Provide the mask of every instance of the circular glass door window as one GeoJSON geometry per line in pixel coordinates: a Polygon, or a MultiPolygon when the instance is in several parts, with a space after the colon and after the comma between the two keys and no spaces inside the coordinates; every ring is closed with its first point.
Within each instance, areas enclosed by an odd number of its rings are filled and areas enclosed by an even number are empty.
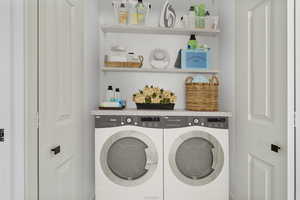
{"type": "Polygon", "coordinates": [[[220,173],[223,167],[224,163],[224,154],[221,146],[217,139],[210,134],[205,132],[198,131],[194,131],[183,135],[176,140],[173,145],[169,157],[169,163],[174,174],[178,179],[187,184],[192,185],[203,185],[207,184],[215,179],[220,173]]]}
{"type": "Polygon", "coordinates": [[[205,139],[199,137],[196,137],[185,140],[178,148],[176,154],[175,160],[179,171],[186,177],[194,180],[198,180],[206,177],[210,175],[214,171],[213,167],[213,154],[212,149],[214,148],[213,144],[205,139]]]}
{"type": "Polygon", "coordinates": [[[129,180],[135,180],[143,176],[147,171],[145,168],[147,160],[147,156],[146,155],[145,150],[147,146],[144,142],[136,138],[131,137],[127,137],[118,140],[111,145],[108,152],[107,157],[107,162],[108,166],[113,173],[117,176],[122,179],[129,180]]]}
{"type": "Polygon", "coordinates": [[[157,152],[153,143],[150,138],[141,133],[133,131],[127,131],[125,132],[120,132],[110,137],[105,143],[102,149],[100,161],[104,172],[109,179],[118,185],[129,186],[137,185],[142,183],[149,179],[152,175],[156,168],[158,159],[157,152]]]}

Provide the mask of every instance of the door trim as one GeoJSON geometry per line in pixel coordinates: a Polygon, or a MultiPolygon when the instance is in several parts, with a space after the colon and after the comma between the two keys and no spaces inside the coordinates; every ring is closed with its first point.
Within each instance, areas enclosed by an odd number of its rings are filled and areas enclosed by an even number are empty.
{"type": "MultiPolygon", "coordinates": [[[[37,200],[38,189],[37,171],[38,162],[37,161],[37,144],[38,136],[36,127],[37,125],[37,120],[36,116],[37,110],[35,106],[37,104],[36,100],[37,94],[37,87],[36,76],[33,75],[37,73],[37,46],[36,41],[31,40],[37,32],[37,15],[33,14],[37,12],[38,0],[24,0],[24,12],[25,18],[24,22],[25,36],[25,73],[25,120],[25,185],[25,200],[37,200]]],[[[295,83],[294,70],[295,65],[294,60],[294,17],[295,11],[294,13],[295,6],[300,7],[299,3],[296,6],[294,0],[287,0],[288,6],[288,19],[291,23],[288,23],[288,37],[290,42],[288,44],[288,77],[289,83],[288,92],[290,95],[288,100],[289,104],[289,114],[288,120],[290,125],[288,131],[288,178],[288,200],[295,200],[295,177],[294,179],[295,171],[295,161],[294,156],[295,147],[294,143],[295,139],[294,134],[294,87],[295,83]]],[[[15,159],[23,159],[19,156],[14,154],[15,159]]],[[[300,94],[299,86],[297,87],[298,95],[300,94]]],[[[300,121],[298,120],[296,125],[300,125],[300,121]]],[[[297,78],[300,79],[300,74],[297,74],[297,78]]],[[[299,19],[300,13],[296,13],[299,19]]],[[[19,77],[23,74],[18,75],[13,77],[19,77]]],[[[296,66],[300,62],[297,60],[296,66]]],[[[23,88],[18,90],[22,92],[23,88]]],[[[22,2],[23,0],[17,0],[22,2]]],[[[300,48],[299,45],[296,47],[300,48]]],[[[21,3],[19,2],[15,4],[21,3]]]]}
{"type": "Polygon", "coordinates": [[[25,2],[25,58],[25,200],[38,200],[38,114],[37,116],[38,110],[38,0],[24,0],[25,2]]]}
{"type": "Polygon", "coordinates": [[[1,12],[2,15],[1,22],[3,32],[1,40],[5,41],[2,47],[4,60],[1,60],[5,68],[8,68],[6,76],[7,86],[9,89],[8,93],[4,93],[10,101],[10,105],[4,105],[8,107],[9,115],[5,116],[8,119],[1,124],[5,127],[0,127],[5,129],[5,140],[7,140],[6,144],[8,148],[9,157],[6,162],[9,162],[10,168],[7,175],[10,180],[6,183],[8,187],[7,192],[9,196],[12,200],[23,199],[24,195],[24,154],[23,156],[24,148],[24,43],[24,25],[23,18],[24,14],[23,10],[24,6],[24,0],[5,0],[1,2],[1,11],[5,9],[5,12],[1,12]]]}
{"type": "Polygon", "coordinates": [[[296,120],[295,115],[295,99],[296,95],[295,86],[296,82],[295,81],[295,48],[295,0],[287,0],[287,49],[287,102],[287,112],[288,110],[287,117],[287,141],[286,139],[287,150],[287,200],[295,200],[296,196],[295,191],[296,184],[295,174],[296,176],[295,169],[296,171],[295,164],[295,125],[296,127],[295,120],[296,120]]]}
{"type": "Polygon", "coordinates": [[[6,2],[9,4],[11,24],[11,30],[7,30],[11,32],[10,44],[11,50],[10,54],[11,68],[11,107],[10,105],[11,113],[11,123],[10,132],[12,141],[11,144],[11,172],[12,182],[11,186],[12,198],[13,200],[24,199],[24,183],[25,179],[24,168],[24,143],[25,135],[24,137],[25,113],[25,108],[24,101],[25,97],[24,84],[24,72],[25,74],[24,65],[25,65],[24,61],[25,57],[24,40],[25,27],[24,20],[24,10],[25,4],[24,0],[11,0],[6,2]]]}
{"type": "MultiPolygon", "coordinates": [[[[295,60],[295,90],[296,94],[295,95],[295,99],[298,101],[295,101],[296,107],[298,110],[296,113],[296,124],[297,130],[295,134],[295,147],[295,171],[296,171],[298,167],[299,170],[300,162],[300,149],[298,145],[300,145],[300,136],[299,138],[300,130],[299,131],[300,123],[300,117],[299,119],[300,114],[299,110],[300,104],[299,100],[300,98],[300,69],[299,71],[300,63],[300,57],[299,59],[300,53],[300,37],[296,36],[299,35],[300,31],[300,13],[299,11],[300,7],[300,3],[296,0],[295,1],[295,37],[296,35],[295,42],[295,55],[296,53],[295,60]]],[[[300,172],[295,172],[295,181],[296,185],[295,190],[295,199],[299,200],[300,192],[296,192],[300,190],[300,172]]]]}

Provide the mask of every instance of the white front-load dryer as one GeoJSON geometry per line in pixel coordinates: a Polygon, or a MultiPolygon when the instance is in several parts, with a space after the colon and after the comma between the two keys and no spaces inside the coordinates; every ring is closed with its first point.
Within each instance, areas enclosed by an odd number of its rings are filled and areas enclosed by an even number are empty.
{"type": "Polygon", "coordinates": [[[180,200],[184,199],[193,200],[229,200],[229,182],[228,178],[229,174],[228,158],[228,119],[225,117],[165,117],[164,142],[164,178],[165,200],[180,200]]]}
{"type": "Polygon", "coordinates": [[[96,200],[163,200],[163,131],[160,117],[149,116],[96,116],[95,123],[96,128],[95,135],[95,186],[96,200]]]}

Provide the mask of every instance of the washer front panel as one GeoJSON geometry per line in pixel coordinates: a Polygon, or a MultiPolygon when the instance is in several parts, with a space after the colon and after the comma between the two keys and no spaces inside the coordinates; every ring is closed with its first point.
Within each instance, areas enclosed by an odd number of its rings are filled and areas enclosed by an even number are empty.
{"type": "Polygon", "coordinates": [[[152,140],[147,136],[142,133],[135,131],[121,131],[116,133],[106,140],[102,148],[101,153],[99,160],[101,166],[104,173],[110,180],[116,184],[124,186],[134,186],[139,185],[145,182],[151,178],[157,167],[158,161],[158,154],[156,150],[155,146],[152,140]],[[122,160],[124,161],[123,166],[128,166],[128,169],[122,168],[122,160]],[[132,163],[130,163],[127,159],[132,159],[132,163]],[[139,150],[144,152],[134,152],[139,150]],[[139,157],[140,159],[139,161],[135,156],[139,157]],[[131,167],[136,167],[136,169],[131,169],[131,167]],[[119,160],[114,160],[113,156],[114,157],[119,160]],[[125,149],[121,149],[125,146],[125,149]],[[119,144],[123,143],[123,145],[119,144]]]}
{"type": "MultiPolygon", "coordinates": [[[[176,139],[171,148],[169,155],[169,163],[172,170],[175,176],[181,181],[186,184],[194,186],[205,185],[211,182],[216,179],[221,172],[224,164],[224,153],[222,149],[221,145],[216,138],[207,132],[201,131],[192,131],[182,135],[176,139]],[[202,154],[207,159],[209,159],[206,164],[202,165],[204,171],[200,173],[200,170],[196,169],[196,167],[193,168],[193,164],[200,164],[192,160],[188,161],[189,155],[188,155],[183,159],[178,158],[182,152],[180,151],[186,151],[201,150],[201,148],[207,152],[198,153],[198,155],[202,154]],[[188,149],[182,146],[187,143],[192,141],[197,143],[201,141],[202,147],[198,147],[193,149],[188,149]],[[188,163],[182,163],[182,165],[178,165],[178,162],[182,161],[186,161],[188,163]],[[191,165],[186,167],[185,168],[185,164],[191,165]],[[209,164],[212,168],[210,170],[209,164]]],[[[189,158],[193,159],[192,153],[189,158]]],[[[193,148],[192,146],[189,148],[193,148]]]]}

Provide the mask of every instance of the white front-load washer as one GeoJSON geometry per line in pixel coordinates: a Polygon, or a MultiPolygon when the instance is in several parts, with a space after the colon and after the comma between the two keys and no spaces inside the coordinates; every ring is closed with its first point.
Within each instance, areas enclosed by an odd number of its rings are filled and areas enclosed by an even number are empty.
{"type": "Polygon", "coordinates": [[[95,134],[95,186],[96,200],[163,200],[163,131],[160,117],[150,116],[103,116],[97,115],[95,118],[95,125],[96,129],[95,134]]]}
{"type": "Polygon", "coordinates": [[[164,117],[165,126],[164,133],[164,180],[165,196],[164,200],[180,200],[184,199],[193,200],[229,200],[229,182],[228,178],[229,174],[228,141],[228,121],[227,117],[174,117],[164,117]]]}

